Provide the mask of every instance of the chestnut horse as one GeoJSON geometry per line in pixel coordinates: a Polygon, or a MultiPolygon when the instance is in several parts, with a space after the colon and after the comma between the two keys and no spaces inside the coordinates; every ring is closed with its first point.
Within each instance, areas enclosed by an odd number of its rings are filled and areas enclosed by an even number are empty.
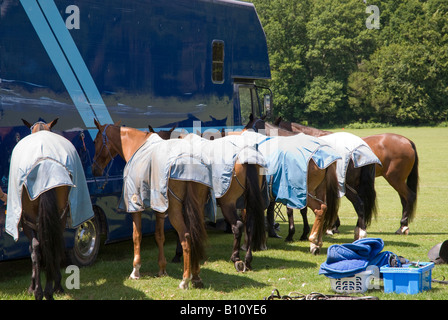
{"type": "MultiPolygon", "coordinates": [[[[409,139],[401,135],[390,133],[385,133],[369,136],[362,138],[369,146],[382,163],[382,166],[376,165],[376,177],[383,176],[386,180],[399,194],[402,206],[402,217],[400,223],[400,228],[394,233],[399,234],[409,234],[409,222],[411,222],[415,215],[419,176],[418,167],[419,160],[415,144],[409,139]]],[[[296,123],[283,121],[279,117],[275,122],[279,127],[296,132],[302,132],[310,135],[319,136],[331,134],[332,132],[304,126],[296,123]]]]}
{"type": "MultiPolygon", "coordinates": [[[[60,293],[64,291],[61,285],[61,278],[60,265],[64,256],[65,244],[63,234],[66,224],[68,205],[69,186],[62,186],[56,187],[42,193],[36,199],[31,200],[26,187],[24,185],[21,192],[22,208],[21,220],[24,233],[30,241],[30,247],[32,266],[32,271],[31,282],[28,292],[34,294],[36,300],[46,299],[53,300],[53,292],[60,293]],[[40,274],[42,269],[45,269],[46,283],[44,291],[42,289],[40,274]]],[[[51,131],[51,128],[56,124],[58,119],[54,120],[48,124],[42,122],[38,122],[33,125],[22,119],[26,126],[30,128],[32,134],[42,130],[51,131]]],[[[20,157],[27,157],[27,154],[21,154],[20,157]]],[[[52,172],[45,172],[46,176],[52,172]]]]}
{"type": "MultiPolygon", "coordinates": [[[[187,289],[191,280],[193,287],[202,287],[203,283],[199,275],[200,269],[199,265],[205,254],[205,241],[207,236],[204,223],[204,207],[209,194],[209,187],[197,182],[168,179],[168,198],[169,206],[166,212],[155,212],[156,218],[156,225],[155,238],[159,252],[158,258],[159,270],[159,276],[166,275],[166,260],[163,247],[165,239],[164,230],[165,213],[169,218],[171,223],[177,232],[183,249],[184,261],[184,267],[183,278],[179,286],[183,289],[187,289]]],[[[94,141],[95,145],[95,154],[93,162],[93,175],[98,176],[102,175],[105,168],[114,157],[120,155],[127,163],[152,133],[144,132],[137,129],[115,125],[100,125],[95,118],[94,122],[99,131],[94,141]]],[[[133,220],[133,234],[134,250],[133,271],[130,277],[137,280],[140,276],[139,270],[141,265],[140,249],[142,237],[141,212],[133,212],[132,216],[133,220]]]]}
{"type": "MultiPolygon", "coordinates": [[[[315,221],[312,228],[311,233],[308,239],[310,242],[310,252],[318,255],[323,244],[323,236],[324,230],[331,228],[337,218],[337,214],[339,206],[338,187],[338,183],[336,171],[336,161],[334,162],[325,169],[320,169],[313,160],[308,162],[308,173],[307,184],[308,193],[306,197],[307,205],[315,214],[315,221]]],[[[245,126],[244,130],[251,130],[257,131],[262,128],[257,126],[262,125],[265,129],[264,122],[260,119],[254,119],[251,114],[249,123],[245,126]]],[[[271,199],[267,212],[267,216],[268,224],[273,224],[274,220],[274,213],[275,199],[271,199]]],[[[295,231],[292,214],[289,218],[289,232],[286,241],[291,241],[295,231]]],[[[285,130],[283,133],[279,132],[272,132],[267,127],[264,133],[268,136],[272,135],[285,136],[295,135],[285,130]]],[[[273,226],[267,226],[272,230],[273,226]]]]}
{"type": "MultiPolygon", "coordinates": [[[[216,198],[217,202],[221,209],[224,219],[230,224],[232,232],[234,236],[233,247],[233,252],[230,259],[234,264],[236,270],[239,271],[251,270],[252,252],[263,248],[266,240],[265,234],[264,211],[262,192],[263,185],[266,181],[264,175],[260,174],[261,167],[256,164],[245,163],[243,164],[237,161],[234,165],[232,177],[229,188],[223,196],[216,198]],[[241,238],[246,225],[247,243],[245,261],[241,261],[239,254],[241,238]],[[237,213],[238,200],[243,197],[244,199],[243,219],[237,213]]],[[[161,130],[157,132],[161,138],[167,140],[171,138],[176,138],[183,135],[173,133],[174,127],[169,130],[161,130]]],[[[180,260],[182,253],[178,244],[176,255],[172,260],[176,262],[180,260]]],[[[149,131],[155,133],[154,129],[148,124],[149,131]]]]}

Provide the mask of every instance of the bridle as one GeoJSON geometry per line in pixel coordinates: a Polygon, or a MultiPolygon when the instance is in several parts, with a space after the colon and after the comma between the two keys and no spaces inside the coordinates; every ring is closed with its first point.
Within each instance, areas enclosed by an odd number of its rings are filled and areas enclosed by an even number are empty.
{"type": "MultiPolygon", "coordinates": [[[[108,146],[109,140],[108,136],[106,135],[106,131],[109,125],[107,123],[104,129],[101,133],[102,133],[102,146],[100,152],[97,154],[102,154],[104,148],[106,148],[108,155],[110,159],[109,165],[106,166],[107,168],[105,175],[105,179],[106,178],[104,183],[100,189],[104,189],[108,181],[109,176],[109,172],[112,167],[113,163],[115,157],[113,156],[112,155],[110,150],[108,146]]],[[[92,166],[102,169],[101,167],[94,158],[93,161],[92,166]]]]}

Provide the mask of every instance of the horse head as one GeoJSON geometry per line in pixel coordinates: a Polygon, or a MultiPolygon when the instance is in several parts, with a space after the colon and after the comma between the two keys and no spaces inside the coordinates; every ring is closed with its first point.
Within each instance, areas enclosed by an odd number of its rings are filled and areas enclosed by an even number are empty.
{"type": "Polygon", "coordinates": [[[118,153],[110,141],[110,137],[107,132],[108,127],[112,125],[108,124],[102,125],[94,118],[94,122],[98,130],[98,132],[94,140],[95,150],[95,154],[93,159],[92,172],[94,176],[99,176],[103,175],[104,170],[108,164],[112,161],[118,153]]]}
{"type": "Polygon", "coordinates": [[[258,118],[254,117],[253,114],[250,114],[249,120],[248,124],[244,127],[244,130],[249,130],[251,129],[257,132],[260,130],[264,130],[266,125],[265,120],[264,122],[265,116],[258,118]]]}
{"type": "Polygon", "coordinates": [[[59,118],[56,118],[48,124],[42,121],[39,121],[33,124],[30,123],[24,119],[22,119],[23,123],[31,130],[31,133],[35,133],[42,130],[51,131],[52,127],[56,124],[59,118]]]}

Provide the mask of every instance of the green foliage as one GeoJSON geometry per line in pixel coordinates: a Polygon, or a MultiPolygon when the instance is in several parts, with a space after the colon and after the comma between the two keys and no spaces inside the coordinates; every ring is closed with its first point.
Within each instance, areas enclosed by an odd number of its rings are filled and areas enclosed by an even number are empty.
{"type": "Polygon", "coordinates": [[[416,0],[370,0],[367,4],[359,0],[272,0],[252,0],[259,15],[267,37],[272,74],[270,85],[275,95],[275,114],[296,122],[307,121],[312,125],[333,125],[354,122],[380,122],[409,125],[436,123],[448,120],[448,106],[446,99],[448,92],[448,2],[443,0],[420,1],[416,0]],[[376,5],[380,11],[380,29],[367,29],[366,20],[370,14],[365,8],[369,5],[376,5]]]}

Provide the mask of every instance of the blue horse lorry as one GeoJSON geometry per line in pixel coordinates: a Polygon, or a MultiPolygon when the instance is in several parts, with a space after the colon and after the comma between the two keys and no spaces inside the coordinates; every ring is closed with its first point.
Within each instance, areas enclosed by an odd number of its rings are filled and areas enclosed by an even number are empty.
{"type": "MultiPolygon", "coordinates": [[[[93,263],[99,250],[100,236],[108,243],[132,238],[132,217],[116,209],[121,195],[124,161],[117,156],[102,178],[91,175],[94,152],[93,140],[97,132],[94,122],[95,117],[101,124],[121,121],[122,125],[147,130],[150,124],[156,131],[176,126],[190,131],[199,124],[202,129],[240,128],[247,122],[250,112],[259,116],[264,107],[263,102],[270,101],[270,89],[256,86],[255,81],[271,78],[266,38],[254,6],[245,2],[229,0],[5,0],[0,3],[0,186],[7,193],[11,152],[18,141],[31,132],[22,122],[22,117],[29,122],[59,120],[54,131],[70,140],[76,148],[82,161],[95,214],[95,218],[74,229],[67,228],[65,234],[69,262],[81,266],[93,263]]],[[[29,257],[29,242],[21,231],[17,243],[5,231],[6,206],[0,203],[0,261],[29,257]]],[[[153,212],[149,209],[143,213],[143,230],[145,234],[155,233],[155,218],[153,212]]],[[[168,220],[165,228],[171,228],[168,220]]]]}

